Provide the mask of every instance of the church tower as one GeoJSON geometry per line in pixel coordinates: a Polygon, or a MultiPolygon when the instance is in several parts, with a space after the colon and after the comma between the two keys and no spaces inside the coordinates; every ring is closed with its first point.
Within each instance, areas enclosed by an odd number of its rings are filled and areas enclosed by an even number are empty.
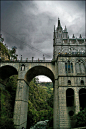
{"type": "Polygon", "coordinates": [[[84,99],[86,96],[86,49],[85,51],[86,39],[84,38],[82,38],[81,33],[79,37],[80,38],[75,38],[75,35],[73,34],[72,38],[69,38],[66,26],[65,25],[64,31],[61,25],[59,18],[58,20],[58,26],[56,29],[54,25],[54,29],[53,46],[53,61],[57,62],[57,64],[55,63],[57,66],[57,71],[58,79],[57,77],[58,83],[58,94],[59,112],[59,125],[60,129],[67,128],[73,128],[75,124],[75,123],[74,119],[72,119],[74,115],[78,113],[81,109],[82,110],[86,108],[86,99],[84,99]]]}

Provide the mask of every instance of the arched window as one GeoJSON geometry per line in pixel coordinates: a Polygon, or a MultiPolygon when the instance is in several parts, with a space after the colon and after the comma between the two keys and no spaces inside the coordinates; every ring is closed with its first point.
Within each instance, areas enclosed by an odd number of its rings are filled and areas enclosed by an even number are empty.
{"type": "Polygon", "coordinates": [[[69,63],[71,62],[69,61],[65,63],[65,72],[68,73],[73,73],[73,63],[69,63]]]}
{"type": "Polygon", "coordinates": [[[68,61],[68,73],[70,73],[70,61],[68,61]]]}
{"type": "Polygon", "coordinates": [[[86,98],[85,100],[86,96],[86,89],[84,88],[83,88],[79,90],[79,96],[80,106],[80,110],[84,110],[86,107],[86,98]]]}
{"type": "Polygon", "coordinates": [[[25,71],[25,65],[23,63],[21,66],[21,71],[25,71]]]}
{"type": "Polygon", "coordinates": [[[84,64],[82,61],[80,66],[81,68],[81,73],[85,73],[85,69],[84,64]]]}
{"type": "Polygon", "coordinates": [[[71,63],[71,71],[73,74],[73,63],[71,63]]]}
{"type": "Polygon", "coordinates": [[[68,85],[71,85],[71,81],[69,79],[68,81],[68,85]]]}
{"type": "Polygon", "coordinates": [[[79,60],[81,59],[77,60],[76,67],[76,71],[77,75],[78,73],[82,74],[80,73],[84,74],[85,72],[85,66],[83,60],[79,60]]]}
{"type": "Polygon", "coordinates": [[[67,74],[67,63],[65,63],[65,70],[67,74]]]}
{"type": "Polygon", "coordinates": [[[68,88],[66,91],[66,101],[67,107],[75,106],[74,105],[74,90],[72,88],[68,88]]]}
{"type": "Polygon", "coordinates": [[[81,85],[84,85],[84,81],[82,79],[81,81],[81,85]]]}

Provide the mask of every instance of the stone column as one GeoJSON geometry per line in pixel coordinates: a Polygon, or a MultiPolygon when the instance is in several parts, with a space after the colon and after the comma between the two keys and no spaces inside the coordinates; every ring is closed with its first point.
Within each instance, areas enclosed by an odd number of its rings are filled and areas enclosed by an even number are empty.
{"type": "Polygon", "coordinates": [[[14,118],[13,118],[16,129],[21,129],[22,127],[26,128],[27,121],[27,117],[28,105],[28,100],[29,88],[26,82],[22,79],[18,79],[17,89],[16,94],[15,104],[14,111],[14,118]]]}
{"type": "Polygon", "coordinates": [[[59,127],[59,113],[58,106],[59,108],[58,103],[58,76],[57,63],[55,61],[55,78],[54,91],[54,102],[53,115],[53,127],[54,129],[58,129],[59,127]]]}
{"type": "Polygon", "coordinates": [[[80,108],[79,99],[79,92],[78,94],[79,91],[77,87],[75,89],[75,97],[74,95],[75,101],[75,108],[76,106],[75,110],[75,114],[77,114],[80,110],[79,106],[80,108]]]}

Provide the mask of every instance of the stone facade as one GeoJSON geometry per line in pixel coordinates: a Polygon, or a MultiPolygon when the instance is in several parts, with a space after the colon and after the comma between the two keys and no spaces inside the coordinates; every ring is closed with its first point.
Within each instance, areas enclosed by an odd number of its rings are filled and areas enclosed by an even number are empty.
{"type": "MultiPolygon", "coordinates": [[[[80,36],[79,38],[75,38],[74,33],[72,38],[69,38],[66,26],[64,30],[63,29],[61,26],[59,18],[58,21],[58,26],[55,30],[55,25],[54,28],[54,32],[53,45],[54,49],[53,54],[53,60],[57,62],[57,70],[58,79],[57,77],[58,83],[57,81],[58,92],[57,90],[58,96],[58,109],[59,115],[58,123],[59,121],[59,126],[57,126],[57,121],[54,121],[54,129],[66,129],[74,127],[76,121],[74,120],[72,116],[76,114],[80,111],[80,107],[84,108],[82,109],[86,108],[86,105],[81,104],[81,98],[80,90],[82,90],[86,89],[86,54],[85,49],[86,39],[82,38],[80,34],[80,36]]],[[[86,92],[82,92],[82,94],[86,93],[86,92]]],[[[86,102],[86,101],[84,102],[85,104],[86,102]]]]}

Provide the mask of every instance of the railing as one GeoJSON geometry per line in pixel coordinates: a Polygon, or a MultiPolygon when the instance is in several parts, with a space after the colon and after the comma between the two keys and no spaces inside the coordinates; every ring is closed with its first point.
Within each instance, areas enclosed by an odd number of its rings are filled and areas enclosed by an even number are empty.
{"type": "Polygon", "coordinates": [[[23,63],[21,62],[30,63],[28,62],[35,63],[39,63],[52,62],[52,60],[1,60],[0,62],[5,63],[20,63],[18,62],[23,63]]]}

